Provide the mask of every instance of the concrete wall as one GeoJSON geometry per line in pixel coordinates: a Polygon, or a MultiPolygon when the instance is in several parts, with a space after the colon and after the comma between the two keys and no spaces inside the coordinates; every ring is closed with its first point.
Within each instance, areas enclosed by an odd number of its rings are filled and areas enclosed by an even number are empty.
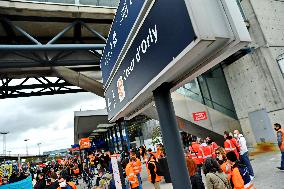
{"type": "Polygon", "coordinates": [[[192,130],[202,130],[204,133],[204,129],[207,129],[208,133],[212,132],[216,133],[220,135],[223,135],[224,131],[232,131],[235,129],[240,129],[240,125],[238,121],[222,113],[191,99],[187,97],[176,92],[173,92],[172,95],[175,112],[177,116],[194,124],[196,125],[190,129],[193,131],[189,133],[195,132],[192,130]],[[192,113],[197,112],[203,112],[204,110],[207,114],[208,118],[207,120],[198,121],[194,121],[192,113]]]}
{"type": "Polygon", "coordinates": [[[271,130],[273,123],[277,122],[284,125],[284,80],[278,64],[276,60],[278,56],[284,53],[284,1],[270,0],[243,0],[242,3],[243,8],[250,25],[248,29],[254,42],[250,45],[256,49],[251,54],[247,55],[234,63],[224,68],[225,74],[239,120],[245,135],[250,145],[254,145],[256,142],[247,113],[265,108],[271,121],[271,130]]]}

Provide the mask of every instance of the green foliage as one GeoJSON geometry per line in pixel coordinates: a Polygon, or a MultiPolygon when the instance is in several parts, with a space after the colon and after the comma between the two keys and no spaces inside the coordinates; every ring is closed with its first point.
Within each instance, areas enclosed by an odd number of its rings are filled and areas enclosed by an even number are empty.
{"type": "Polygon", "coordinates": [[[153,129],[152,134],[152,145],[156,146],[154,145],[158,144],[162,143],[162,142],[160,138],[162,137],[161,130],[160,126],[157,126],[157,127],[153,129]]]}

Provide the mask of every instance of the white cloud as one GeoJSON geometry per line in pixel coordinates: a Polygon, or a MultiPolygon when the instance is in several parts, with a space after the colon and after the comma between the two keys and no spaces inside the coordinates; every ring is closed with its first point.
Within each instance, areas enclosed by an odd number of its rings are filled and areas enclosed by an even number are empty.
{"type": "MultiPolygon", "coordinates": [[[[50,96],[10,99],[0,100],[0,131],[11,131],[7,136],[7,151],[12,150],[11,154],[26,154],[26,149],[24,139],[28,138],[29,154],[38,154],[38,148],[37,143],[42,143],[41,148],[41,152],[65,148],[69,148],[72,143],[73,145],[74,137],[74,111],[100,109],[105,108],[105,100],[102,98],[90,93],[80,93],[76,94],[70,94],[50,96]]],[[[2,137],[0,143],[0,155],[2,152],[2,137]]]]}

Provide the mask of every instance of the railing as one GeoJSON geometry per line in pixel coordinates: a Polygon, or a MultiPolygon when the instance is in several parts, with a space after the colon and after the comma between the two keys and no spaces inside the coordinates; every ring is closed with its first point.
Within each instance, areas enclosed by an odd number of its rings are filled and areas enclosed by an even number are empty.
{"type": "Polygon", "coordinates": [[[119,1],[121,0],[18,0],[22,2],[24,1],[31,2],[38,2],[55,3],[66,4],[83,5],[99,6],[112,7],[118,7],[119,1]]]}
{"type": "Polygon", "coordinates": [[[183,95],[201,103],[212,108],[229,116],[235,119],[237,118],[235,111],[218,103],[207,98],[198,93],[194,92],[187,88],[183,87],[182,87],[178,89],[177,92],[183,95]]]}

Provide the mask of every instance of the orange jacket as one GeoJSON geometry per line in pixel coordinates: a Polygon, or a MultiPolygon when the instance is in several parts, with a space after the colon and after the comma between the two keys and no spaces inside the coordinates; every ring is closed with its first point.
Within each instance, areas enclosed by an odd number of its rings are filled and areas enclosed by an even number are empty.
{"type": "Polygon", "coordinates": [[[244,184],[244,182],[240,173],[237,167],[235,168],[233,168],[232,173],[232,181],[234,185],[234,189],[245,189],[244,184]]]}
{"type": "Polygon", "coordinates": [[[231,179],[232,173],[231,165],[227,162],[225,162],[220,166],[223,172],[227,175],[229,181],[231,179]]]}
{"type": "Polygon", "coordinates": [[[207,157],[212,157],[212,152],[213,154],[211,147],[207,145],[208,146],[202,146],[203,153],[204,155],[204,159],[209,158],[207,157]]]}
{"type": "Polygon", "coordinates": [[[186,163],[189,175],[190,176],[194,176],[196,172],[197,168],[197,166],[195,162],[191,158],[187,156],[186,159],[186,163]]]}
{"type": "Polygon", "coordinates": [[[284,129],[282,128],[276,133],[281,132],[282,134],[282,142],[280,146],[280,150],[283,151],[284,151],[284,129]]]}
{"type": "Polygon", "coordinates": [[[214,142],[213,142],[208,146],[210,146],[212,154],[212,157],[215,158],[216,158],[216,156],[215,152],[218,147],[218,145],[214,142]]]}
{"type": "Polygon", "coordinates": [[[155,178],[155,182],[160,182],[162,179],[162,177],[157,175],[156,173],[157,169],[155,162],[156,161],[152,159],[152,160],[149,161],[147,167],[148,178],[149,182],[152,182],[151,171],[150,173],[149,167],[150,163],[152,165],[154,165],[154,170],[155,178]]]}
{"type": "Polygon", "coordinates": [[[134,172],[136,175],[140,173],[141,173],[142,169],[142,165],[140,160],[137,158],[136,157],[136,161],[133,165],[133,168],[134,172]]]}
{"type": "Polygon", "coordinates": [[[160,158],[161,154],[161,149],[162,148],[158,147],[157,148],[156,154],[157,158],[160,158]]]}
{"type": "Polygon", "coordinates": [[[189,157],[193,159],[196,164],[199,165],[203,163],[204,161],[204,155],[201,145],[195,142],[192,142],[192,144],[189,148],[190,153],[189,156],[189,157]]]}
{"type": "Polygon", "coordinates": [[[129,163],[128,163],[125,169],[126,174],[128,177],[128,181],[130,182],[131,188],[135,188],[139,186],[139,181],[137,176],[134,171],[134,168],[132,162],[131,162],[129,163]]]}
{"type": "Polygon", "coordinates": [[[236,139],[234,140],[235,139],[228,140],[230,139],[226,139],[224,143],[225,152],[227,153],[231,151],[234,151],[237,157],[238,158],[239,158],[239,154],[237,149],[239,146],[239,145],[236,139]]]}

